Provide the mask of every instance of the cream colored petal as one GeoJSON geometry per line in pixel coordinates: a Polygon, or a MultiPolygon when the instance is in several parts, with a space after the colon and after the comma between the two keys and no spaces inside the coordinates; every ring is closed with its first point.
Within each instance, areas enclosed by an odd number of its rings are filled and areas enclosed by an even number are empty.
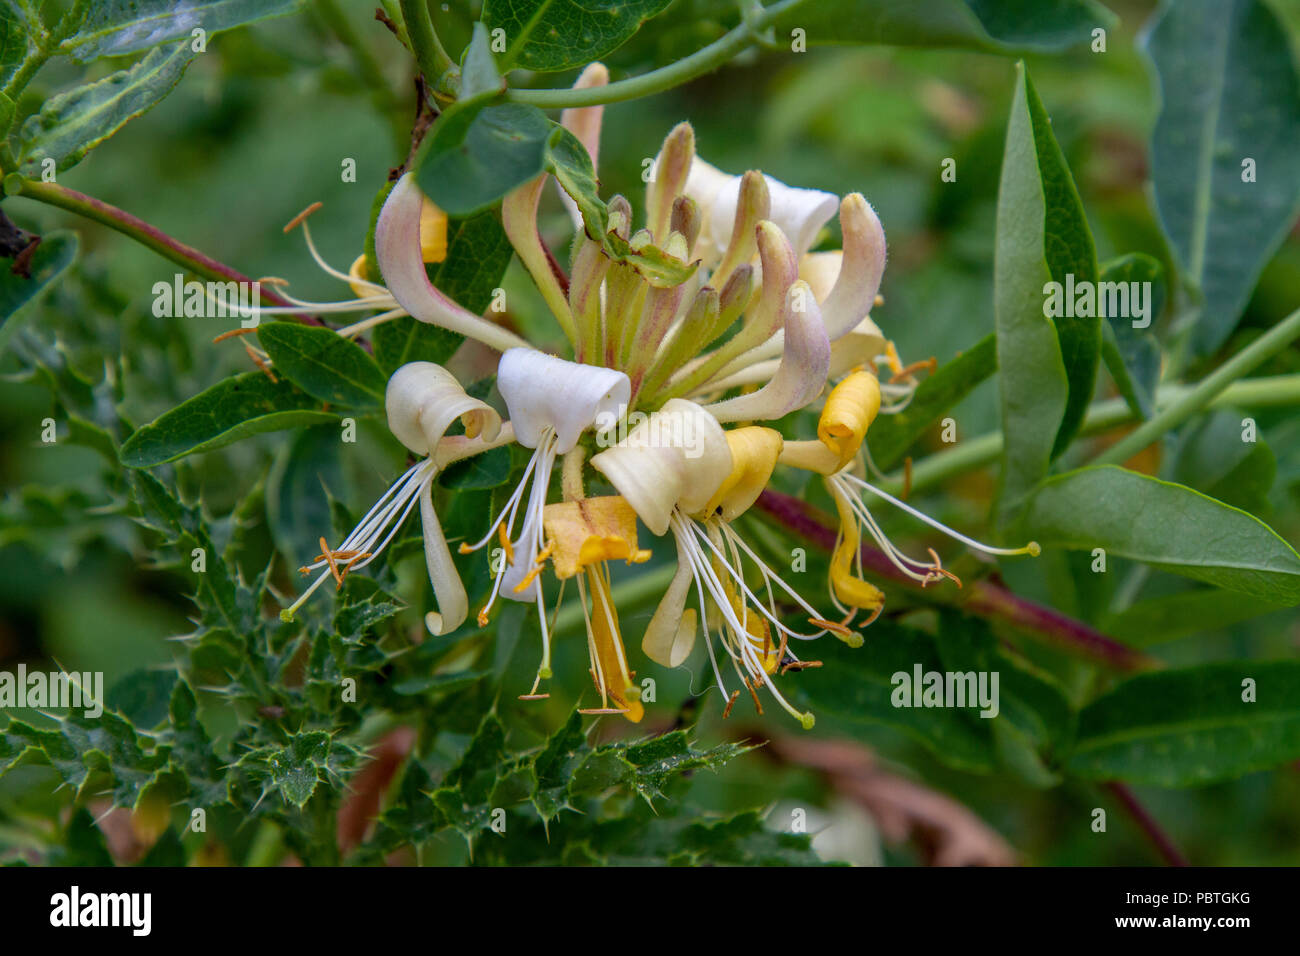
{"type": "Polygon", "coordinates": [[[527,347],[507,350],[498,366],[497,386],[507,406],[517,439],[524,447],[537,448],[545,429],[554,429],[558,440],[557,453],[564,454],[571,450],[586,429],[595,426],[599,431],[612,426],[621,418],[630,399],[631,385],[627,375],[617,370],[571,362],[527,347]]]}
{"type": "Polygon", "coordinates": [[[427,568],[439,611],[426,613],[425,622],[431,634],[439,636],[456,631],[467,617],[468,599],[443,534],[433,506],[431,489],[432,476],[420,490],[421,519],[427,568]]]}
{"type": "Polygon", "coordinates": [[[679,541],[677,569],[643,636],[642,649],[646,656],[662,666],[677,667],[687,659],[693,649],[697,631],[697,611],[685,607],[693,580],[690,562],[679,541]]]}
{"type": "Polygon", "coordinates": [[[378,217],[375,233],[376,255],[385,285],[399,305],[417,320],[445,328],[503,350],[526,343],[516,335],[468,311],[435,288],[429,280],[425,269],[420,238],[421,212],[425,198],[408,172],[394,185],[378,217]]]}
{"type": "Polygon", "coordinates": [[[389,380],[386,391],[385,404],[390,431],[415,454],[426,455],[437,446],[453,422],[459,418],[464,422],[467,436],[471,438],[481,435],[487,440],[495,439],[500,430],[501,422],[499,414],[487,404],[468,395],[456,379],[442,367],[430,362],[413,362],[400,367],[389,380]]]}

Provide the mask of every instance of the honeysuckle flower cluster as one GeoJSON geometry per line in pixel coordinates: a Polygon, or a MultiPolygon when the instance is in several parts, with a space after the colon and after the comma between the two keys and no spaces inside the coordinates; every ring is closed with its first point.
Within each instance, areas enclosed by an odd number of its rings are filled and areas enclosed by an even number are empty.
{"type": "MultiPolygon", "coordinates": [[[[818,663],[795,650],[827,634],[858,647],[861,627],[877,617],[886,597],[863,577],[858,550],[865,532],[903,572],[924,584],[949,576],[932,550],[928,562],[906,555],[886,538],[862,497],[875,495],[970,546],[995,554],[1036,553],[1036,548],[990,549],[946,528],[868,482],[863,440],[875,416],[905,407],[918,381],[870,317],[886,262],[883,227],[864,197],[793,188],[756,171],[730,176],[698,158],[688,123],[671,130],[653,166],[640,229],[627,198],[610,199],[605,235],[564,196],[578,228],[566,287],[555,271],[537,230],[537,210],[548,176],[542,175],[506,196],[501,212],[506,233],[572,348],[573,360],[546,353],[448,298],[429,281],[424,264],[437,256],[437,215],[408,173],[395,184],[377,220],[374,249],[382,284],[366,274],[363,256],[348,273],[330,272],[351,285],[358,298],[344,304],[295,303],[295,308],[379,310],[370,325],[406,313],[502,351],[495,377],[507,420],[438,365],[416,361],[395,371],[385,395],[389,428],[417,459],[342,542],[302,569],[316,580],[282,616],[291,616],[315,589],[375,560],[419,502],[427,565],[438,608],[425,616],[431,634],[450,635],[466,623],[471,610],[432,501],[433,479],[452,462],[514,442],[531,453],[521,478],[478,541],[459,544],[463,555],[495,544],[504,556],[476,623],[485,627],[498,601],[534,604],[543,641],[536,678],[524,698],[546,697],[542,683],[552,676],[550,620],[569,580],[576,580],[600,708],[638,722],[644,711],[625,647],[610,581],[609,562],[643,563],[652,552],[638,541],[638,524],[675,547],[677,569],[641,638],[641,650],[653,662],[673,668],[686,662],[703,632],[712,673],[729,713],[744,689],[761,714],[765,694],[809,729],[814,717],[795,708],[778,686],[778,677],[818,663]],[[827,584],[840,620],[832,620],[756,554],[735,523],[754,503],[779,465],[821,474],[841,519],[827,584]],[[816,439],[798,440],[765,423],[821,403],[816,439]],[[844,248],[831,252],[809,252],[837,211],[844,248]]],[[[601,107],[565,111],[563,123],[597,156],[601,107]]],[[[577,82],[588,86],[605,82],[605,69],[596,63],[577,82]]]]}

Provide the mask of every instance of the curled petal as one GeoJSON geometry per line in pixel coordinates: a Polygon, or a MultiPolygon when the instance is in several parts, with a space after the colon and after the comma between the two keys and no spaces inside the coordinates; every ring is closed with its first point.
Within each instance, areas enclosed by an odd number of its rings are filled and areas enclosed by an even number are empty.
{"type": "Polygon", "coordinates": [[[808,282],[819,304],[825,303],[840,274],[844,251],[839,249],[806,253],[799,261],[799,277],[808,282]]]}
{"type": "Polygon", "coordinates": [[[832,356],[829,377],[833,379],[838,378],[857,368],[870,365],[877,356],[885,352],[888,344],[884,334],[870,317],[866,317],[853,330],[831,341],[832,356]]]}
{"type": "Polygon", "coordinates": [[[833,287],[822,302],[822,311],[829,338],[835,340],[855,329],[872,308],[879,288],[886,262],[886,244],[883,229],[873,209],[860,193],[846,195],[840,205],[840,221],[843,234],[843,260],[833,287]]]}
{"type": "Polygon", "coordinates": [[[732,471],[717,490],[704,509],[706,516],[719,511],[724,521],[731,522],[745,512],[756,500],[768,483],[784,444],[781,434],[774,429],[758,426],[749,426],[727,431],[726,436],[733,463],[732,471]]]}
{"type": "Polygon", "coordinates": [[[621,417],[630,399],[631,385],[626,374],[611,369],[572,362],[528,348],[513,348],[503,354],[498,369],[497,386],[508,408],[517,441],[527,448],[537,448],[546,430],[553,429],[558,439],[557,454],[565,454],[576,445],[583,431],[593,426],[602,431],[614,425],[621,417]]]}
{"type": "Polygon", "coordinates": [[[869,427],[879,412],[881,403],[880,385],[876,375],[867,371],[858,371],[849,375],[832,390],[826,401],[818,423],[818,439],[837,456],[839,470],[848,465],[856,456],[869,427]]]}
{"type": "Polygon", "coordinates": [[[697,631],[697,611],[685,608],[693,578],[689,556],[684,552],[683,545],[679,540],[677,570],[643,636],[642,649],[648,658],[663,666],[677,667],[687,659],[692,651],[697,631]]]}
{"type": "Polygon", "coordinates": [[[431,494],[432,478],[420,489],[420,504],[426,561],[430,579],[439,611],[426,613],[425,622],[431,634],[438,636],[455,631],[466,619],[468,608],[467,595],[451,556],[434,509],[431,494]]]}
{"type": "MultiPolygon", "coordinates": [[[[592,161],[593,170],[597,169],[600,136],[603,114],[603,104],[594,106],[566,108],[561,115],[561,125],[573,133],[586,149],[592,161]]],[[[601,62],[593,62],[585,68],[573,85],[573,89],[586,89],[607,85],[609,81],[608,69],[601,62]]],[[[562,203],[568,212],[577,233],[581,234],[584,229],[583,219],[575,201],[557,184],[557,189],[562,203]]]]}
{"type": "Polygon", "coordinates": [[[412,362],[400,367],[389,380],[386,391],[385,404],[390,431],[411,451],[420,455],[427,455],[436,448],[450,426],[458,418],[463,421],[467,438],[482,436],[487,442],[496,439],[502,423],[499,414],[487,404],[468,395],[454,376],[439,365],[427,362],[412,362]]]}
{"type": "MultiPolygon", "coordinates": [[[[502,206],[502,221],[504,230],[521,262],[527,270],[569,341],[576,345],[577,341],[576,329],[566,295],[551,266],[551,261],[537,229],[538,206],[548,174],[543,173],[531,181],[516,188],[504,198],[502,206]]],[[[527,344],[518,340],[511,344],[518,346],[527,344]]]]}
{"type": "Polygon", "coordinates": [[[394,185],[378,217],[375,232],[376,258],[386,286],[399,305],[417,320],[442,327],[502,350],[525,344],[514,334],[468,311],[435,288],[429,280],[425,270],[421,239],[422,212],[425,198],[408,172],[394,185]]]}
{"type": "Polygon", "coordinates": [[[652,532],[659,536],[668,530],[670,518],[676,507],[689,514],[702,510],[732,470],[731,455],[725,434],[716,420],[697,404],[679,399],[672,399],[633,428],[624,441],[597,454],[590,461],[608,479],[652,532]]]}
{"type": "Polygon", "coordinates": [[[721,422],[776,419],[807,405],[820,394],[829,373],[831,349],[816,301],[808,284],[800,279],[790,287],[783,310],[784,324],[784,340],[782,357],[773,377],[758,391],[707,406],[708,410],[721,422]]]}

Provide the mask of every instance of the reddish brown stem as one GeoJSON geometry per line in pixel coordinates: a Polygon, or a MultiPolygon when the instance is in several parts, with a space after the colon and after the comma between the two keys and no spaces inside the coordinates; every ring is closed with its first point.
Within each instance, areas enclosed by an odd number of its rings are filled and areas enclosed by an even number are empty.
{"type": "Polygon", "coordinates": [[[1115,797],[1153,845],[1165,863],[1170,866],[1187,867],[1189,863],[1156,821],[1126,785],[1118,782],[1110,782],[1104,785],[1115,797]]]}

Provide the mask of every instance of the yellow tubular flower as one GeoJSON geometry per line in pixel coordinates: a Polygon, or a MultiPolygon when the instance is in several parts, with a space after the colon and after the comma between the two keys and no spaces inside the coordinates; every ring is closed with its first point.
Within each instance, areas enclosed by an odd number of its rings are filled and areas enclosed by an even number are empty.
{"type": "Polygon", "coordinates": [[[851,504],[846,493],[835,482],[827,481],[827,488],[835,503],[840,523],[839,538],[832,557],[829,578],[833,597],[842,610],[851,618],[854,614],[847,608],[858,608],[872,611],[871,618],[865,623],[870,624],[883,608],[885,597],[883,592],[853,573],[861,542],[861,537],[851,504]]]}
{"type": "Polygon", "coordinates": [[[421,205],[419,229],[422,259],[426,263],[441,263],[447,256],[447,215],[436,205],[425,196],[421,205]]]}
{"type": "Polygon", "coordinates": [[[637,548],[636,514],[622,496],[606,496],[548,504],[543,511],[543,526],[552,548],[551,559],[557,579],[563,580],[573,577],[583,569],[604,561],[620,559],[632,563],[642,563],[651,556],[651,551],[637,548]]]}
{"type": "Polygon", "coordinates": [[[832,390],[826,401],[818,423],[818,439],[838,457],[837,471],[847,466],[857,455],[869,427],[879,412],[881,404],[880,384],[875,374],[865,371],[857,371],[850,374],[832,390]]]}
{"type": "Polygon", "coordinates": [[[543,510],[543,524],[548,541],[548,549],[556,577],[562,580],[577,576],[587,633],[592,678],[602,698],[602,709],[590,713],[618,712],[633,722],[639,722],[645,712],[628,666],[615,609],[610,597],[607,560],[621,559],[631,563],[642,563],[650,557],[651,552],[637,547],[635,512],[621,496],[605,496],[550,504],[543,510]],[[590,611],[587,600],[588,590],[590,594],[590,611]]]}
{"type": "Polygon", "coordinates": [[[610,597],[608,571],[603,563],[586,569],[584,578],[579,578],[579,589],[586,618],[592,678],[602,698],[601,711],[582,711],[586,713],[609,712],[609,701],[613,701],[614,708],[631,722],[639,722],[644,715],[644,708],[627,662],[615,610],[610,597]],[[586,595],[581,592],[588,589],[591,593],[591,612],[587,615],[586,595]],[[587,588],[582,587],[585,578],[587,588]]]}
{"type": "Polygon", "coordinates": [[[732,470],[703,509],[703,514],[706,518],[719,510],[723,521],[732,522],[748,509],[767,485],[782,449],[784,441],[780,433],[773,429],[759,426],[749,426],[726,431],[726,438],[733,462],[732,470]]]}

